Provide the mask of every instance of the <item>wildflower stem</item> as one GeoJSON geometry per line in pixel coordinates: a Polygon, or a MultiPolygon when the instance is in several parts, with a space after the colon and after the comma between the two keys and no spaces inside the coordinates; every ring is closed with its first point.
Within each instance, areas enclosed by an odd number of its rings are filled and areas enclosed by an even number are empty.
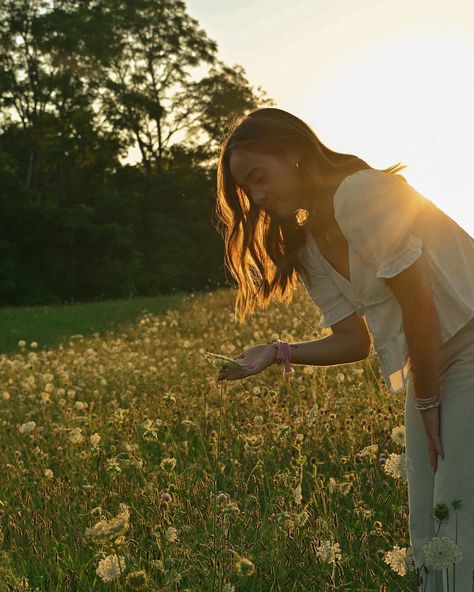
{"type": "MultiPolygon", "coordinates": [[[[458,529],[458,525],[457,508],[455,510],[455,543],[457,544],[458,529]]],[[[456,584],[456,565],[454,562],[453,567],[453,592],[455,592],[456,584]]]]}
{"type": "Polygon", "coordinates": [[[121,565],[120,558],[118,551],[117,546],[114,541],[112,544],[114,550],[117,557],[118,564],[120,573],[121,578],[123,574],[121,565]]]}
{"type": "Polygon", "coordinates": [[[215,591],[216,574],[217,568],[217,556],[219,552],[217,549],[217,543],[216,539],[217,533],[216,525],[217,517],[217,482],[219,466],[220,437],[221,433],[222,414],[224,387],[223,381],[222,380],[220,391],[220,399],[219,414],[216,444],[215,466],[214,473],[214,480],[213,487],[214,491],[213,500],[213,558],[214,556],[213,565],[213,572],[212,591],[215,591]]]}

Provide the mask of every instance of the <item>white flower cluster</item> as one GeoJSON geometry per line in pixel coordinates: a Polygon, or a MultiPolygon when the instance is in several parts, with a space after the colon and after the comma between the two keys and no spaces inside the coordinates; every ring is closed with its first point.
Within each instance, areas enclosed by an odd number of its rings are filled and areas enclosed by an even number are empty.
{"type": "Polygon", "coordinates": [[[99,562],[96,572],[104,583],[110,582],[114,580],[120,576],[120,570],[125,570],[125,558],[122,556],[120,556],[120,565],[119,563],[119,559],[116,554],[112,554],[107,556],[99,562]]]}
{"type": "Polygon", "coordinates": [[[425,558],[426,565],[440,570],[448,568],[459,561],[464,557],[455,542],[448,537],[437,537],[435,536],[423,546],[423,551],[425,558]]]}
{"type": "Polygon", "coordinates": [[[411,464],[406,454],[406,453],[399,454],[391,453],[389,457],[383,466],[383,469],[386,474],[391,476],[395,478],[406,478],[409,470],[413,470],[411,464]]]}
{"type": "Polygon", "coordinates": [[[323,561],[327,563],[334,563],[341,558],[341,554],[340,547],[339,543],[332,544],[331,541],[324,541],[316,548],[316,556],[323,561]]]}
{"type": "Polygon", "coordinates": [[[408,570],[414,569],[414,564],[412,548],[401,548],[397,545],[395,545],[392,550],[386,552],[384,556],[384,560],[391,568],[395,572],[401,576],[404,576],[408,570]]]}
{"type": "Polygon", "coordinates": [[[123,535],[129,528],[129,522],[130,514],[128,506],[122,503],[120,505],[121,512],[116,516],[108,521],[102,520],[97,523],[92,527],[86,529],[85,534],[88,537],[98,542],[105,542],[112,541],[123,535]]]}
{"type": "Polygon", "coordinates": [[[402,447],[402,449],[405,445],[405,426],[404,428],[403,424],[392,429],[391,436],[392,441],[398,446],[402,447]]]}
{"type": "Polygon", "coordinates": [[[36,424],[34,421],[30,421],[23,424],[19,427],[19,432],[22,434],[28,433],[34,430],[36,426],[36,424]]]}

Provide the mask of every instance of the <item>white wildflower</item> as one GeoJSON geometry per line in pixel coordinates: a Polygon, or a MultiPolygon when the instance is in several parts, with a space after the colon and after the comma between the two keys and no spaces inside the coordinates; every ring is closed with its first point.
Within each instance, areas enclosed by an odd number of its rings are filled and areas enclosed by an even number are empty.
{"type": "Polygon", "coordinates": [[[30,421],[23,424],[19,427],[19,432],[22,434],[28,433],[35,429],[36,425],[37,424],[33,421],[30,421]]]}
{"type": "Polygon", "coordinates": [[[391,436],[392,441],[397,445],[403,447],[405,446],[405,427],[401,425],[392,429],[391,436]]]}
{"type": "Polygon", "coordinates": [[[101,436],[96,432],[97,433],[92,434],[89,439],[92,446],[95,447],[99,444],[101,440],[101,436]]]}
{"type": "Polygon", "coordinates": [[[406,453],[399,454],[391,453],[389,457],[383,466],[383,469],[386,474],[391,476],[395,478],[406,478],[409,470],[411,470],[411,464],[406,454],[406,453]]]}
{"type": "Polygon", "coordinates": [[[118,557],[115,553],[107,556],[99,562],[96,572],[104,583],[110,582],[114,580],[120,576],[121,570],[123,571],[125,568],[125,558],[122,556],[118,557]]]}
{"type": "Polygon", "coordinates": [[[92,527],[85,530],[85,535],[100,543],[114,540],[123,535],[129,529],[129,518],[130,514],[127,504],[120,503],[121,512],[115,517],[108,521],[102,520],[97,523],[92,527]]]}
{"type": "Polygon", "coordinates": [[[81,443],[85,440],[84,436],[80,427],[75,427],[77,428],[72,428],[69,433],[69,442],[74,445],[82,444],[81,443]]]}
{"type": "Polygon", "coordinates": [[[395,545],[392,550],[386,552],[384,556],[384,560],[391,568],[395,572],[400,576],[404,576],[407,572],[407,562],[406,558],[407,554],[407,548],[401,548],[397,545],[395,545]]]}
{"type": "Polygon", "coordinates": [[[435,536],[423,546],[423,551],[425,559],[426,565],[438,569],[444,569],[461,560],[463,556],[457,545],[448,537],[437,537],[435,536]]]}
{"type": "Polygon", "coordinates": [[[371,459],[375,459],[379,448],[377,444],[373,444],[367,446],[361,450],[358,454],[358,455],[362,457],[371,459]]]}
{"type": "Polygon", "coordinates": [[[324,541],[317,547],[316,552],[316,556],[323,561],[329,563],[333,563],[342,557],[341,556],[340,547],[339,543],[332,544],[331,541],[324,541]]]}

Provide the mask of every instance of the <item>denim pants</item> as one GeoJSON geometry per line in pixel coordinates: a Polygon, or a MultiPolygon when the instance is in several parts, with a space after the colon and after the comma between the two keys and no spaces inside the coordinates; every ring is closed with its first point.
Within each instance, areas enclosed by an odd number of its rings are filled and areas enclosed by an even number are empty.
{"type": "Polygon", "coordinates": [[[408,373],[405,408],[406,453],[411,467],[408,471],[409,525],[410,539],[419,576],[417,590],[425,592],[474,592],[474,344],[474,318],[466,325],[440,347],[441,360],[439,375],[441,401],[440,414],[440,436],[445,459],[438,458],[437,472],[433,474],[429,458],[426,435],[420,412],[414,406],[412,373],[408,373]],[[448,536],[460,549],[464,558],[446,571],[423,565],[425,560],[422,547],[435,535],[439,537],[448,536]],[[449,511],[448,519],[441,522],[434,517],[433,510],[437,504],[447,504],[449,511]],[[462,506],[457,512],[451,506],[452,500],[461,500],[462,506]]]}

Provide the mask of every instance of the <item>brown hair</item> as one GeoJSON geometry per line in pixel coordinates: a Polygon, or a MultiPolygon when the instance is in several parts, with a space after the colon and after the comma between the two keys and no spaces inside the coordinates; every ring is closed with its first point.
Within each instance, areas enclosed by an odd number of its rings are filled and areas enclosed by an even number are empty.
{"type": "MultiPolygon", "coordinates": [[[[301,173],[311,176],[311,169],[318,170],[326,179],[341,178],[343,172],[349,175],[359,170],[373,168],[360,158],[354,155],[336,152],[324,145],[308,125],[294,115],[278,108],[261,108],[235,118],[231,121],[223,138],[218,159],[216,204],[214,213],[217,217],[216,229],[223,236],[225,249],[224,262],[239,285],[235,306],[235,312],[241,324],[249,313],[253,313],[256,304],[265,309],[274,296],[280,302],[291,302],[293,294],[298,284],[297,272],[304,273],[309,282],[309,273],[298,257],[298,253],[305,243],[304,225],[308,219],[301,216],[302,210],[298,210],[293,217],[283,218],[256,205],[236,183],[231,174],[229,164],[231,150],[237,146],[249,148],[256,152],[276,155],[286,148],[296,147],[302,156],[300,164],[301,173]]],[[[381,171],[394,174],[407,166],[399,163],[381,171]]]]}

